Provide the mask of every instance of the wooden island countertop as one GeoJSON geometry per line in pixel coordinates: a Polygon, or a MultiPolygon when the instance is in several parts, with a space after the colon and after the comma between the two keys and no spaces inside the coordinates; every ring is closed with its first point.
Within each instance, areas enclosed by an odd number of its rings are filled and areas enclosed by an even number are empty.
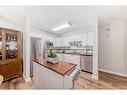
{"type": "Polygon", "coordinates": [[[39,58],[41,59],[32,60],[35,62],[51,70],[56,72],[57,73],[64,76],[66,73],[78,65],[70,63],[69,62],[59,61],[60,62],[56,64],[48,63],[45,58],[39,58]]]}

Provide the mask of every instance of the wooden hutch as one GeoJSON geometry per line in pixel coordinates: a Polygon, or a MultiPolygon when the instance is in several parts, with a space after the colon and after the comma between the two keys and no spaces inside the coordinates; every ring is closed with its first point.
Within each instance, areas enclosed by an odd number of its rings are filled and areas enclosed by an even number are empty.
{"type": "Polygon", "coordinates": [[[22,76],[22,60],[21,49],[22,45],[21,41],[22,37],[21,38],[21,33],[20,31],[12,30],[13,29],[0,28],[0,74],[2,74],[4,78],[4,81],[17,77],[22,76]]]}

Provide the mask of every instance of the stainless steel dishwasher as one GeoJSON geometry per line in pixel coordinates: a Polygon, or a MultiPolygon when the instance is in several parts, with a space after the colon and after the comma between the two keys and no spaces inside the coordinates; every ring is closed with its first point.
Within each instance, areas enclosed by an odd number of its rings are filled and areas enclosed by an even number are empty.
{"type": "Polygon", "coordinates": [[[89,55],[84,55],[86,56],[80,56],[80,60],[81,64],[80,62],[81,70],[91,73],[92,73],[93,61],[93,56],[89,55]]]}

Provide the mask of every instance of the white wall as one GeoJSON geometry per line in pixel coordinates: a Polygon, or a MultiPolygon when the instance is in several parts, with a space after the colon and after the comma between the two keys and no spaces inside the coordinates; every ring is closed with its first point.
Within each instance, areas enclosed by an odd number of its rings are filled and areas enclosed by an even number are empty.
{"type": "Polygon", "coordinates": [[[92,78],[98,80],[99,77],[98,72],[98,17],[94,19],[93,20],[93,25],[92,23],[93,28],[92,26],[93,36],[93,71],[92,78]]]}
{"type": "Polygon", "coordinates": [[[99,27],[99,68],[100,70],[112,73],[121,75],[125,76],[125,69],[126,71],[125,65],[126,67],[125,60],[125,20],[119,20],[121,21],[116,21],[111,23],[111,24],[100,26],[99,27]]]}
{"type": "Polygon", "coordinates": [[[22,26],[21,26],[14,22],[10,22],[5,19],[1,19],[3,20],[0,20],[0,27],[3,28],[7,28],[21,31],[22,33],[22,26]]]}
{"type": "Polygon", "coordinates": [[[24,28],[23,35],[23,76],[26,82],[30,81],[31,80],[30,77],[30,20],[28,16],[25,18],[24,25],[23,30],[24,28]]]}
{"type": "Polygon", "coordinates": [[[42,51],[42,54],[40,55],[44,56],[44,48],[45,42],[46,40],[55,41],[56,35],[52,33],[47,32],[37,27],[33,26],[31,26],[31,30],[30,33],[31,31],[30,36],[32,37],[36,37],[41,38],[41,43],[42,47],[41,45],[42,49],[41,47],[42,51]]]}
{"type": "MultiPolygon", "coordinates": [[[[24,48],[23,46],[23,60],[24,64],[23,69],[24,73],[23,71],[25,81],[27,82],[30,81],[30,47],[31,49],[30,45],[31,47],[30,42],[30,37],[36,37],[41,38],[42,46],[41,50],[42,49],[43,50],[44,47],[43,47],[45,40],[55,40],[56,35],[54,35],[51,33],[49,33],[37,27],[31,25],[31,23],[29,19],[28,17],[25,21],[24,26],[25,24],[24,28],[24,32],[23,35],[24,33],[23,39],[24,37],[23,42],[24,46],[23,44],[24,48]]],[[[44,51],[41,52],[41,55],[44,56],[42,54],[44,54],[44,51]]]]}

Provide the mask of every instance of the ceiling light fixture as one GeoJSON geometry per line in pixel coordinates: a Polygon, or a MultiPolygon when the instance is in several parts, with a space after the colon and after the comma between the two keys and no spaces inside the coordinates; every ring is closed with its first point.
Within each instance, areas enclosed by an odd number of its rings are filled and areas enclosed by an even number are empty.
{"type": "Polygon", "coordinates": [[[62,24],[61,24],[56,27],[52,28],[53,31],[57,31],[67,28],[71,26],[70,22],[66,22],[62,24]]]}

